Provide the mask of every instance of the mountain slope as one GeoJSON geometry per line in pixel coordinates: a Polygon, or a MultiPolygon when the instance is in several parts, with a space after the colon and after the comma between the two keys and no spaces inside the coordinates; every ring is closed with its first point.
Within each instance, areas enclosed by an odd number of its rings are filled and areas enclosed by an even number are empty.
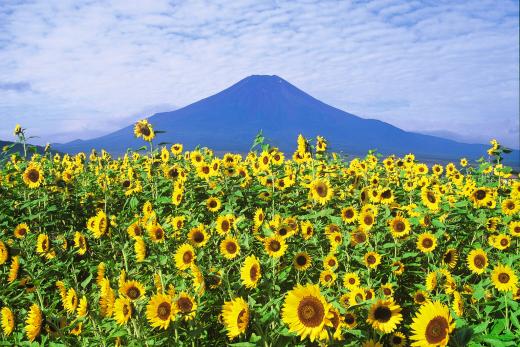
{"type": "MultiPolygon", "coordinates": [[[[159,113],[149,118],[155,129],[167,131],[158,136],[158,142],[183,143],[188,150],[199,144],[220,151],[244,152],[248,150],[255,135],[261,128],[270,142],[285,151],[294,151],[297,134],[301,133],[307,137],[322,135],[328,140],[333,150],[356,154],[363,154],[370,149],[376,149],[385,154],[393,154],[401,155],[412,152],[422,158],[454,160],[464,156],[470,158],[477,158],[484,155],[488,146],[465,144],[437,137],[404,131],[389,124],[377,120],[361,118],[328,105],[314,98],[277,76],[262,76],[254,75],[246,78],[219,93],[172,112],[159,113]]],[[[143,144],[142,140],[134,139],[131,125],[120,130],[102,137],[85,141],[78,140],[65,144],[56,144],[55,149],[74,153],[94,148],[98,149],[103,148],[115,153],[123,153],[128,147],[137,148],[143,144]]],[[[518,150],[512,156],[518,157],[518,150]]]]}

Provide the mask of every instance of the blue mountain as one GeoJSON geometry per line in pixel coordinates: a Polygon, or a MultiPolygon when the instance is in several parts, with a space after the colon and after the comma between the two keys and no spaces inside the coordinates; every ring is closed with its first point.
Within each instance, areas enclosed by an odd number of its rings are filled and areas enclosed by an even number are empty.
{"type": "MultiPolygon", "coordinates": [[[[261,130],[271,144],[287,152],[295,150],[297,135],[301,133],[306,137],[324,136],[328,141],[332,150],[357,155],[364,154],[370,149],[375,149],[384,154],[402,155],[413,152],[418,158],[436,160],[454,160],[464,157],[476,159],[486,154],[487,145],[467,144],[442,138],[405,131],[382,121],[362,118],[321,102],[278,76],[253,75],[212,96],[171,112],[157,113],[149,118],[149,122],[157,129],[167,132],[158,135],[157,142],[183,143],[186,149],[191,149],[199,145],[208,147],[218,151],[247,152],[256,134],[261,130]]],[[[143,140],[134,138],[132,125],[104,136],[86,141],[77,140],[64,144],[56,144],[54,148],[66,152],[72,153],[102,148],[112,153],[121,154],[129,148],[137,148],[143,145],[143,140]]],[[[520,161],[518,150],[508,156],[513,159],[516,167],[520,161]]]]}

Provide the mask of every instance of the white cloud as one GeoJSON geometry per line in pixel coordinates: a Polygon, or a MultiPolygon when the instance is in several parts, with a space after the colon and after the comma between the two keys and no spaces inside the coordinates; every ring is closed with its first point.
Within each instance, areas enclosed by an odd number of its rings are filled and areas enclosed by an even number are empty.
{"type": "Polygon", "coordinates": [[[128,124],[154,105],[185,105],[217,92],[250,74],[277,74],[323,101],[360,116],[381,119],[408,130],[447,130],[482,141],[495,137],[511,146],[518,147],[519,82],[518,9],[516,1],[470,1],[425,3],[417,1],[315,1],[269,2],[190,1],[181,3],[165,1],[86,1],[44,0],[0,3],[0,84],[12,88],[0,88],[0,118],[7,127],[0,130],[0,138],[10,138],[11,128],[18,121],[40,136],[40,142],[63,141],[100,135],[128,124]],[[12,86],[31,86],[18,90],[12,86]]]}

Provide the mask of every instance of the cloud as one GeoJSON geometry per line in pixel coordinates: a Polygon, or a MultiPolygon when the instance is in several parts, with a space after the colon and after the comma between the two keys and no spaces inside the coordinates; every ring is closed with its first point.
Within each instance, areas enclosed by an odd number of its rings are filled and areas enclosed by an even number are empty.
{"type": "MultiPolygon", "coordinates": [[[[494,137],[508,145],[518,147],[519,81],[518,7],[515,1],[480,1],[436,2],[388,0],[360,1],[295,1],[291,2],[225,1],[102,1],[42,0],[1,3],[0,8],[0,82],[0,96],[0,119],[5,124],[20,122],[40,136],[40,141],[63,141],[100,135],[127,125],[146,114],[146,110],[155,105],[173,105],[183,106],[217,92],[251,74],[276,74],[325,102],[363,117],[381,119],[407,130],[449,131],[465,138],[487,140],[494,137]]],[[[0,138],[9,138],[12,129],[1,129],[0,138]]]]}

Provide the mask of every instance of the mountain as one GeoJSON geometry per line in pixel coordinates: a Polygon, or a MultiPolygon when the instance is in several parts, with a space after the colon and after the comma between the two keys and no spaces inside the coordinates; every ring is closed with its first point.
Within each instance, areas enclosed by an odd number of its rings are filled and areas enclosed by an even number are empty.
{"type": "MultiPolygon", "coordinates": [[[[419,158],[428,159],[454,160],[464,157],[475,159],[485,155],[488,145],[465,144],[439,137],[404,131],[383,121],[362,118],[333,107],[314,98],[278,76],[253,75],[214,95],[174,111],[158,113],[149,118],[149,122],[157,129],[167,132],[158,135],[157,142],[183,143],[186,149],[191,149],[200,144],[219,151],[248,152],[256,133],[261,129],[269,142],[287,152],[293,151],[296,145],[296,137],[300,132],[306,137],[324,136],[328,140],[332,150],[359,155],[365,154],[369,149],[375,149],[384,154],[403,155],[412,152],[419,158]]],[[[136,139],[133,134],[133,124],[108,135],[89,140],[78,140],[63,144],[55,144],[53,148],[70,153],[103,148],[113,153],[119,154],[125,152],[127,148],[138,148],[144,144],[141,139],[136,139]]],[[[509,156],[519,162],[519,155],[516,151],[509,156]]]]}

